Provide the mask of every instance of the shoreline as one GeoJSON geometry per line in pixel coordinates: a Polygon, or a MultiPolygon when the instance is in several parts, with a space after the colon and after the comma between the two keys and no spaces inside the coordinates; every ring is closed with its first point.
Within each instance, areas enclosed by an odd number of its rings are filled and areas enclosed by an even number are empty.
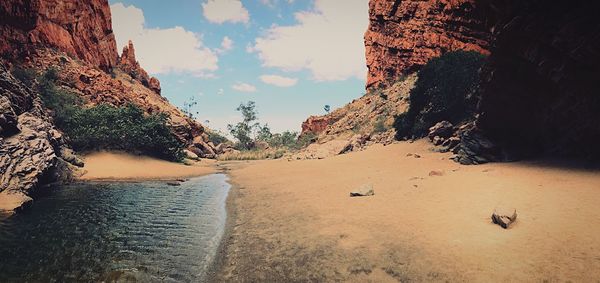
{"type": "Polygon", "coordinates": [[[216,251],[215,256],[210,264],[205,277],[206,282],[218,282],[221,277],[225,267],[226,262],[226,258],[228,251],[231,246],[233,228],[235,227],[235,222],[237,215],[235,201],[239,192],[238,185],[233,183],[230,176],[224,171],[221,173],[227,175],[229,179],[230,188],[225,202],[226,220],[222,236],[216,251]]]}
{"type": "Polygon", "coordinates": [[[213,160],[204,159],[197,161],[190,165],[162,160],[146,156],[133,155],[123,152],[94,152],[83,157],[85,164],[81,171],[81,175],[74,179],[78,181],[117,182],[156,181],[172,181],[208,175],[218,171],[216,167],[217,161],[213,160]]]}

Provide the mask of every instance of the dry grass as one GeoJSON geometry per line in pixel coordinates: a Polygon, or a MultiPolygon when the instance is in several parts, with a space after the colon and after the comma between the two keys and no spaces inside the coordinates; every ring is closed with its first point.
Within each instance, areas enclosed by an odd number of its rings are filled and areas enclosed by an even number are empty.
{"type": "Polygon", "coordinates": [[[252,150],[221,154],[217,157],[219,161],[246,160],[255,160],[274,159],[278,159],[282,157],[287,153],[291,151],[286,148],[272,148],[274,149],[258,150],[252,150]]]}

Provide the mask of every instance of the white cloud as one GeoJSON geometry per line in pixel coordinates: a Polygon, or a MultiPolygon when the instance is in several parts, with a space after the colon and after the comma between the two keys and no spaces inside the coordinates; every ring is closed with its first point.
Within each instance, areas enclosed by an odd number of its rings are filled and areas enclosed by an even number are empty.
{"type": "Polygon", "coordinates": [[[231,50],[233,47],[233,40],[232,40],[227,36],[225,36],[222,41],[221,46],[222,49],[225,50],[231,50]]]}
{"type": "MultiPolygon", "coordinates": [[[[280,0],[260,0],[261,3],[270,7],[274,7],[279,1],[280,0]]],[[[294,0],[287,0],[286,2],[290,4],[294,2],[294,0]]]]}
{"type": "Polygon", "coordinates": [[[216,53],[204,46],[200,36],[183,28],[178,26],[166,29],[153,28],[149,29],[144,26],[145,20],[142,10],[132,5],[127,7],[121,3],[116,3],[111,6],[112,22],[118,48],[124,47],[129,40],[133,40],[137,59],[145,70],[152,74],[157,74],[173,72],[189,72],[199,76],[207,76],[212,71],[216,71],[218,59],[216,53]]]}
{"type": "Polygon", "coordinates": [[[232,89],[242,92],[256,92],[257,88],[253,85],[245,83],[237,83],[233,85],[232,84],[232,89]]]}
{"type": "Polygon", "coordinates": [[[274,67],[289,71],[309,70],[316,81],[324,81],[344,80],[353,77],[365,80],[366,74],[365,52],[363,38],[368,25],[368,0],[349,0],[344,2],[341,8],[339,0],[315,0],[313,11],[301,12],[294,14],[298,24],[290,26],[274,26],[268,29],[265,35],[256,39],[254,45],[246,50],[257,52],[265,67],[274,67]]]}
{"type": "Polygon", "coordinates": [[[217,92],[218,95],[223,95],[224,93],[224,89],[222,88],[220,88],[217,92]]]}
{"type": "Polygon", "coordinates": [[[233,46],[234,42],[227,36],[225,36],[222,40],[221,44],[221,48],[217,49],[216,50],[217,53],[221,54],[225,53],[233,48],[233,46]]]}
{"type": "Polygon", "coordinates": [[[280,87],[289,87],[294,86],[298,82],[298,78],[291,78],[282,76],[274,75],[263,75],[259,77],[264,83],[274,85],[280,87]]]}
{"type": "Polygon", "coordinates": [[[240,0],[209,0],[206,2],[202,3],[203,13],[205,17],[209,22],[221,24],[225,22],[238,23],[249,23],[249,14],[248,12],[240,0]]]}

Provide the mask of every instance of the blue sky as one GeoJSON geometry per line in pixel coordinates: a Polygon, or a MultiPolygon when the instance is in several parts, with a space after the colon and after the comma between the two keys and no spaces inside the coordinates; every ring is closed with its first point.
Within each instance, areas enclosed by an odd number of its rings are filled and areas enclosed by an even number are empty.
{"type": "Polygon", "coordinates": [[[192,97],[197,103],[193,111],[201,122],[209,120],[208,126],[225,132],[227,124],[237,122],[240,118],[235,109],[240,103],[252,100],[256,102],[261,122],[268,123],[275,132],[286,130],[300,131],[301,122],[309,116],[324,113],[323,106],[328,104],[335,108],[340,107],[363,94],[366,74],[363,40],[363,36],[368,24],[368,0],[251,0],[179,0],[175,1],[153,0],[110,0],[114,29],[119,51],[130,38],[134,43],[137,57],[142,67],[161,81],[163,95],[179,108],[192,97]]]}

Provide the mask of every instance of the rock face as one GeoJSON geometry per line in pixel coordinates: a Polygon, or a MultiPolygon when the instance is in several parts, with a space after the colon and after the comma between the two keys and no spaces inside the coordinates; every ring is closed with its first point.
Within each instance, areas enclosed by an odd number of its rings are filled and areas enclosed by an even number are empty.
{"type": "Polygon", "coordinates": [[[600,148],[597,144],[600,139],[600,29],[600,20],[596,14],[599,4],[580,1],[567,4],[559,1],[528,1],[511,0],[507,1],[491,1],[488,17],[493,25],[495,41],[488,63],[483,67],[480,89],[481,98],[477,126],[491,139],[522,156],[543,152],[590,158],[600,158],[600,148]]]}
{"type": "Polygon", "coordinates": [[[46,48],[50,47],[65,52],[71,56],[85,61],[104,70],[108,70],[115,65],[118,57],[116,50],[116,43],[112,29],[110,9],[107,0],[91,0],[87,1],[69,0],[3,0],[0,4],[0,54],[12,57],[20,57],[17,52],[32,52],[33,48],[40,47],[46,48]]]}
{"type": "Polygon", "coordinates": [[[388,144],[394,141],[395,132],[392,127],[395,115],[398,115],[407,111],[409,102],[409,94],[417,79],[417,75],[413,74],[396,83],[384,90],[371,90],[365,95],[340,108],[335,110],[328,114],[323,116],[313,116],[306,120],[302,125],[302,135],[309,133],[317,134],[319,144],[334,140],[346,140],[351,144],[350,151],[360,150],[365,146],[374,143],[388,144]]]}
{"type": "Polygon", "coordinates": [[[5,0],[0,3],[0,210],[12,210],[31,200],[30,194],[42,185],[57,179],[68,177],[74,166],[83,166],[82,162],[68,146],[68,141],[54,125],[43,106],[36,90],[29,89],[11,75],[7,66],[13,66],[40,74],[51,68],[55,68],[58,74],[57,87],[79,95],[85,103],[91,106],[103,103],[120,106],[131,103],[137,105],[147,113],[164,113],[168,115],[170,126],[175,136],[188,146],[189,150],[203,157],[215,157],[214,145],[210,143],[202,125],[187,116],[160,95],[160,82],[155,78],[150,78],[135,58],[135,53],[132,43],[124,49],[123,56],[119,57],[111,24],[110,8],[107,0],[5,0]],[[202,149],[197,148],[196,144],[201,145],[202,149]]]}
{"type": "Polygon", "coordinates": [[[370,24],[365,36],[366,56],[368,69],[367,88],[383,86],[389,86],[399,78],[417,70],[431,59],[449,51],[462,50],[476,51],[487,54],[489,47],[490,34],[485,24],[485,9],[475,0],[372,0],[369,3],[369,14],[370,24]]]}
{"type": "Polygon", "coordinates": [[[309,133],[318,134],[324,131],[327,127],[330,124],[331,120],[328,116],[310,116],[307,120],[302,123],[302,134],[307,134],[309,133]]]}
{"type": "MultiPolygon", "coordinates": [[[[14,119],[11,128],[1,127],[0,132],[0,210],[12,210],[17,209],[31,200],[28,194],[42,182],[52,181],[69,174],[68,170],[64,170],[68,166],[62,156],[72,152],[67,148],[63,136],[51,123],[45,112],[42,108],[40,99],[7,71],[4,65],[0,63],[0,99],[2,106],[0,116],[0,120],[9,113],[14,119]]],[[[81,166],[81,160],[73,156],[67,156],[69,160],[81,166]]]]}
{"type": "Polygon", "coordinates": [[[161,91],[161,88],[159,80],[153,77],[151,79],[148,74],[140,65],[135,56],[135,51],[134,46],[132,41],[130,40],[127,45],[123,49],[121,57],[119,58],[118,65],[121,70],[129,74],[133,78],[141,82],[145,86],[156,92],[159,95],[161,91]]]}

